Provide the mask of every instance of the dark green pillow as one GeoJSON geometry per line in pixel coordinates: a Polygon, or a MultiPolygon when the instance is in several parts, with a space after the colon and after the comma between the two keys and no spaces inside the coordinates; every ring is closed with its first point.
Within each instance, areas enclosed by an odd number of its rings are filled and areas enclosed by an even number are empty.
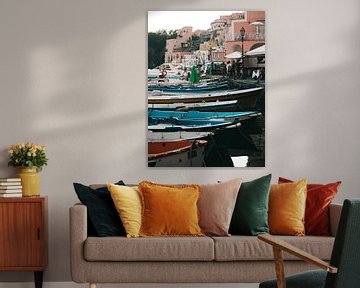
{"type": "Polygon", "coordinates": [[[251,235],[255,236],[262,233],[269,233],[268,220],[268,207],[269,191],[271,179],[271,174],[267,175],[249,182],[242,182],[237,198],[229,229],[229,233],[233,235],[251,235]]]}
{"type": "MultiPolygon", "coordinates": [[[[96,189],[92,189],[91,187],[83,185],[79,183],[73,183],[76,193],[80,201],[86,206],[87,206],[88,220],[90,231],[87,231],[91,234],[94,234],[94,236],[104,237],[109,236],[125,236],[126,233],[119,216],[115,207],[110,193],[106,187],[96,189]]],[[[122,180],[114,184],[121,185],[125,185],[122,180]]]]}

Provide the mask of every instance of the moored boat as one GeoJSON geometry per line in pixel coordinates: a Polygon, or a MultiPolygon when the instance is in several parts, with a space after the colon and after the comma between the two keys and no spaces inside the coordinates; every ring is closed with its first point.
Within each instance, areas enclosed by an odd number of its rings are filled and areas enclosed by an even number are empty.
{"type": "Polygon", "coordinates": [[[214,83],[206,83],[189,85],[173,85],[175,84],[169,85],[170,84],[164,85],[148,85],[148,91],[155,91],[160,93],[163,92],[184,93],[199,93],[209,91],[223,90],[228,88],[229,84],[226,82],[215,83],[217,82],[214,83]]]}
{"type": "Polygon", "coordinates": [[[148,97],[148,104],[159,104],[166,103],[164,104],[177,103],[192,103],[207,102],[222,101],[237,100],[237,105],[242,109],[254,109],[256,105],[257,100],[264,88],[262,87],[258,87],[254,88],[237,90],[228,90],[219,92],[209,93],[186,94],[168,93],[155,93],[149,92],[148,97]]]}
{"type": "Polygon", "coordinates": [[[163,110],[168,110],[189,111],[193,110],[200,111],[230,111],[234,110],[235,111],[237,107],[237,100],[231,100],[229,101],[220,101],[209,102],[187,103],[166,103],[152,104],[148,104],[148,108],[150,109],[163,110]]]}
{"type": "Polygon", "coordinates": [[[148,130],[155,131],[182,131],[180,130],[187,131],[211,131],[228,126],[235,124],[235,121],[226,121],[222,119],[200,120],[178,119],[166,119],[168,120],[160,119],[155,119],[148,116],[148,130]]]}
{"type": "Polygon", "coordinates": [[[170,119],[174,119],[181,120],[185,119],[190,120],[206,120],[219,119],[223,119],[227,121],[239,121],[243,120],[248,119],[255,116],[260,115],[260,113],[255,111],[235,112],[211,112],[189,111],[185,112],[177,111],[166,111],[149,109],[148,112],[148,117],[155,119],[164,119],[162,120],[170,119]]]}
{"type": "Polygon", "coordinates": [[[165,132],[160,132],[148,131],[148,141],[151,142],[169,142],[183,140],[192,140],[199,139],[207,137],[214,134],[210,131],[187,131],[165,132]]]}
{"type": "Polygon", "coordinates": [[[208,141],[202,140],[197,140],[193,141],[189,140],[180,140],[182,141],[164,142],[148,142],[148,167],[200,167],[205,166],[204,159],[204,155],[205,147],[208,141]]]}

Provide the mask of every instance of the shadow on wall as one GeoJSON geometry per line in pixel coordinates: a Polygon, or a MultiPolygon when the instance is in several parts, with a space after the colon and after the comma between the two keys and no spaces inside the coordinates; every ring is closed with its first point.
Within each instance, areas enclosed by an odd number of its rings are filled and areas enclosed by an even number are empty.
{"type": "MultiPolygon", "coordinates": [[[[145,110],[146,48],[146,11],[155,6],[170,9],[173,5],[167,1],[154,1],[150,4],[146,2],[109,0],[105,1],[86,0],[74,1],[63,0],[47,1],[36,0],[30,2],[17,0],[1,2],[0,7],[0,33],[1,37],[0,76],[1,98],[0,113],[2,147],[1,148],[0,176],[12,177],[16,172],[7,167],[7,155],[5,149],[11,144],[24,141],[31,141],[48,145],[49,166],[43,170],[41,178],[43,195],[49,195],[49,264],[44,281],[60,281],[69,280],[68,223],[67,219],[68,209],[76,200],[71,185],[72,181],[87,181],[91,176],[96,182],[99,172],[99,167],[106,167],[105,172],[116,169],[112,164],[122,167],[119,172],[140,165],[145,167],[143,161],[133,164],[134,149],[141,154],[146,141],[139,142],[139,130],[142,135],[146,126],[144,114],[145,110]],[[125,163],[129,163],[126,168],[118,159],[125,163]],[[130,148],[124,149],[124,143],[130,148]]],[[[32,281],[32,276],[28,273],[0,273],[0,282],[13,281],[32,281]]],[[[181,5],[186,5],[190,0],[184,0],[181,5]]]]}
{"type": "MultiPolygon", "coordinates": [[[[295,178],[308,177],[326,169],[327,179],[316,179],[316,181],[335,181],[339,179],[343,180],[342,189],[350,191],[350,187],[355,187],[354,181],[358,181],[354,174],[349,173],[349,167],[357,167],[360,162],[360,154],[356,152],[360,146],[360,130],[356,128],[360,120],[358,91],[360,91],[360,82],[355,79],[360,72],[360,56],[356,51],[360,44],[359,38],[354,36],[360,33],[359,23],[342,34],[344,28],[337,26],[335,21],[334,26],[327,24],[328,29],[338,35],[335,43],[332,34],[324,35],[318,41],[320,45],[314,45],[302,54],[293,53],[290,48],[288,52],[280,54],[282,64],[288,63],[288,76],[272,80],[271,74],[267,79],[267,117],[271,119],[271,126],[267,125],[267,131],[271,131],[271,136],[267,136],[267,145],[276,150],[280,147],[272,144],[272,139],[281,139],[281,153],[274,153],[267,149],[268,163],[291,163],[291,176],[295,178]],[[301,67],[306,67],[302,73],[292,73],[297,64],[301,67]],[[316,161],[309,161],[309,159],[316,159],[316,161]]],[[[283,165],[276,170],[280,175],[289,175],[289,165],[283,165]]],[[[342,201],[345,196],[339,195],[338,200],[342,201]]],[[[271,60],[266,64],[272,67],[271,60]]],[[[267,53],[267,57],[271,59],[271,54],[267,53]]],[[[359,195],[352,191],[354,197],[359,195]]],[[[270,75],[272,69],[268,69],[270,75]]]]}

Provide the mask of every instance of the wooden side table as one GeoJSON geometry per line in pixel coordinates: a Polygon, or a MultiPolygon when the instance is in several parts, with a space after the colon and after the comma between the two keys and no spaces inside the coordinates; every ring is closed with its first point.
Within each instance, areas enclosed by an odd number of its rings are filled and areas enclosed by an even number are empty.
{"type": "Polygon", "coordinates": [[[0,271],[30,271],[34,272],[36,288],[41,288],[43,280],[43,272],[47,265],[47,197],[30,197],[28,198],[0,198],[0,271]]]}

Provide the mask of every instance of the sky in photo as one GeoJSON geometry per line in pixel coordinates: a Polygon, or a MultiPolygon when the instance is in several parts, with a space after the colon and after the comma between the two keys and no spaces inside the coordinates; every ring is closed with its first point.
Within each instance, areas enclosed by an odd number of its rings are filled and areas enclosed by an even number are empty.
{"type": "Polygon", "coordinates": [[[242,12],[238,10],[239,11],[148,11],[148,32],[155,32],[162,29],[169,30],[173,30],[180,29],[185,26],[193,26],[193,31],[198,29],[203,30],[210,28],[210,23],[221,16],[219,15],[229,15],[235,12],[242,12]]]}

